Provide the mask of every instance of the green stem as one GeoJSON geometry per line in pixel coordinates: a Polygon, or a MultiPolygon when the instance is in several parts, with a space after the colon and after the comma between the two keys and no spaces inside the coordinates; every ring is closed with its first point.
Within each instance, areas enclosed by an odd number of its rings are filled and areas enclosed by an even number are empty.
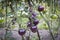
{"type": "Polygon", "coordinates": [[[29,31],[29,36],[26,37],[26,40],[30,40],[30,29],[29,31]]]}
{"type": "Polygon", "coordinates": [[[37,32],[37,33],[39,40],[41,40],[38,29],[37,32]]]}
{"type": "Polygon", "coordinates": [[[22,35],[22,40],[24,40],[24,37],[22,35]]]}
{"type": "Polygon", "coordinates": [[[22,28],[22,12],[21,10],[19,22],[20,26],[18,27],[22,28]]]}
{"type": "MultiPolygon", "coordinates": [[[[17,16],[17,21],[19,25],[19,28],[22,28],[22,11],[21,11],[19,19],[17,15],[16,18],[17,16]]],[[[16,2],[16,11],[17,9],[17,0],[16,2]]]]}
{"type": "Polygon", "coordinates": [[[2,10],[3,8],[3,4],[4,2],[2,0],[2,10]]]}
{"type": "MultiPolygon", "coordinates": [[[[5,22],[5,27],[7,27],[7,0],[6,2],[6,16],[5,14],[6,20],[5,18],[6,24],[5,22]]],[[[6,40],[7,30],[6,31],[5,36],[5,40],[6,40]]]]}
{"type": "MultiPolygon", "coordinates": [[[[59,30],[60,26],[60,17],[58,15],[58,23],[57,32],[59,30]]],[[[58,32],[57,33],[58,35],[58,32]]]]}
{"type": "Polygon", "coordinates": [[[29,7],[33,6],[31,4],[31,0],[27,0],[29,5],[29,7]]]}
{"type": "Polygon", "coordinates": [[[43,18],[47,24],[49,29],[50,34],[53,40],[55,40],[55,39],[52,33],[48,20],[46,20],[42,14],[41,12],[40,14],[43,18]]]}

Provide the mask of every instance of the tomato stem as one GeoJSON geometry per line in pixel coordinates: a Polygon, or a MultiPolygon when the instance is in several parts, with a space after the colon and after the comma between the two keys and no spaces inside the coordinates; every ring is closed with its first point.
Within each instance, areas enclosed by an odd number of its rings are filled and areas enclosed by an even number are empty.
{"type": "Polygon", "coordinates": [[[24,37],[22,35],[22,40],[24,40],[24,37]]]}
{"type": "Polygon", "coordinates": [[[39,40],[41,40],[38,29],[37,32],[37,33],[39,40]]]}
{"type": "Polygon", "coordinates": [[[55,40],[55,39],[51,30],[48,20],[46,20],[44,16],[43,17],[42,13],[39,14],[42,16],[46,23],[47,23],[50,34],[53,40],[55,40]]]}

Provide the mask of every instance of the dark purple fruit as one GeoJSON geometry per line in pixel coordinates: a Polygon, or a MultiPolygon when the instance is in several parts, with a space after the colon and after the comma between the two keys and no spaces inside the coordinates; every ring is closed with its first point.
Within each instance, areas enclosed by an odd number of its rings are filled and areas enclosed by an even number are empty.
{"type": "Polygon", "coordinates": [[[26,30],[24,29],[19,29],[18,31],[19,35],[23,36],[26,32],[26,30]]]}
{"type": "Polygon", "coordinates": [[[33,26],[30,28],[33,33],[37,32],[37,26],[33,26]]]}
{"type": "Polygon", "coordinates": [[[30,20],[28,21],[32,21],[32,19],[36,19],[35,16],[32,15],[32,16],[28,18],[30,20]]]}
{"type": "Polygon", "coordinates": [[[34,25],[37,25],[39,22],[39,20],[35,19],[33,22],[34,25]]]}
{"type": "Polygon", "coordinates": [[[38,11],[43,11],[44,9],[44,7],[42,6],[38,6],[38,11]]]}
{"type": "Polygon", "coordinates": [[[33,16],[36,16],[36,13],[32,13],[33,16]]]}
{"type": "Polygon", "coordinates": [[[27,27],[31,27],[32,25],[31,21],[30,23],[29,21],[27,24],[27,27]]]}
{"type": "Polygon", "coordinates": [[[32,15],[31,18],[34,19],[35,19],[35,16],[32,15]]]}

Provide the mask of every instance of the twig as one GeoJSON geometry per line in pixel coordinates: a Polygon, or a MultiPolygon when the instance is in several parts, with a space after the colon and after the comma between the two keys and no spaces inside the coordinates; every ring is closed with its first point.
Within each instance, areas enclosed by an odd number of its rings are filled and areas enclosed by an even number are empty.
{"type": "Polygon", "coordinates": [[[38,29],[37,32],[37,33],[39,40],[41,40],[38,29]]]}
{"type": "Polygon", "coordinates": [[[52,33],[48,20],[46,20],[42,14],[41,12],[40,14],[43,18],[47,24],[49,29],[50,34],[53,40],[55,40],[55,39],[52,33]]]}

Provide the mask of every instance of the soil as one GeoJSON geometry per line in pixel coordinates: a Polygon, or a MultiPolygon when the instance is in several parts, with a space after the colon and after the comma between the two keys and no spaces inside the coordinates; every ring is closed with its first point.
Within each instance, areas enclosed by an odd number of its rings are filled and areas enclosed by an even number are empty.
{"type": "MultiPolygon", "coordinates": [[[[52,40],[51,36],[48,30],[39,30],[39,35],[40,33],[41,40],[52,40]]],[[[22,38],[18,33],[17,31],[11,31],[12,33],[11,37],[15,38],[17,40],[22,40],[22,38]]],[[[30,31],[31,32],[27,31],[25,35],[24,34],[25,40],[27,39],[25,38],[29,36],[29,32],[30,34],[30,38],[32,38],[36,36],[38,39],[37,34],[38,33],[33,33],[30,31]]],[[[5,30],[1,29],[0,30],[0,38],[4,38],[5,32],[5,30]]],[[[60,39],[60,36],[59,33],[55,39],[58,40],[60,39]]]]}

